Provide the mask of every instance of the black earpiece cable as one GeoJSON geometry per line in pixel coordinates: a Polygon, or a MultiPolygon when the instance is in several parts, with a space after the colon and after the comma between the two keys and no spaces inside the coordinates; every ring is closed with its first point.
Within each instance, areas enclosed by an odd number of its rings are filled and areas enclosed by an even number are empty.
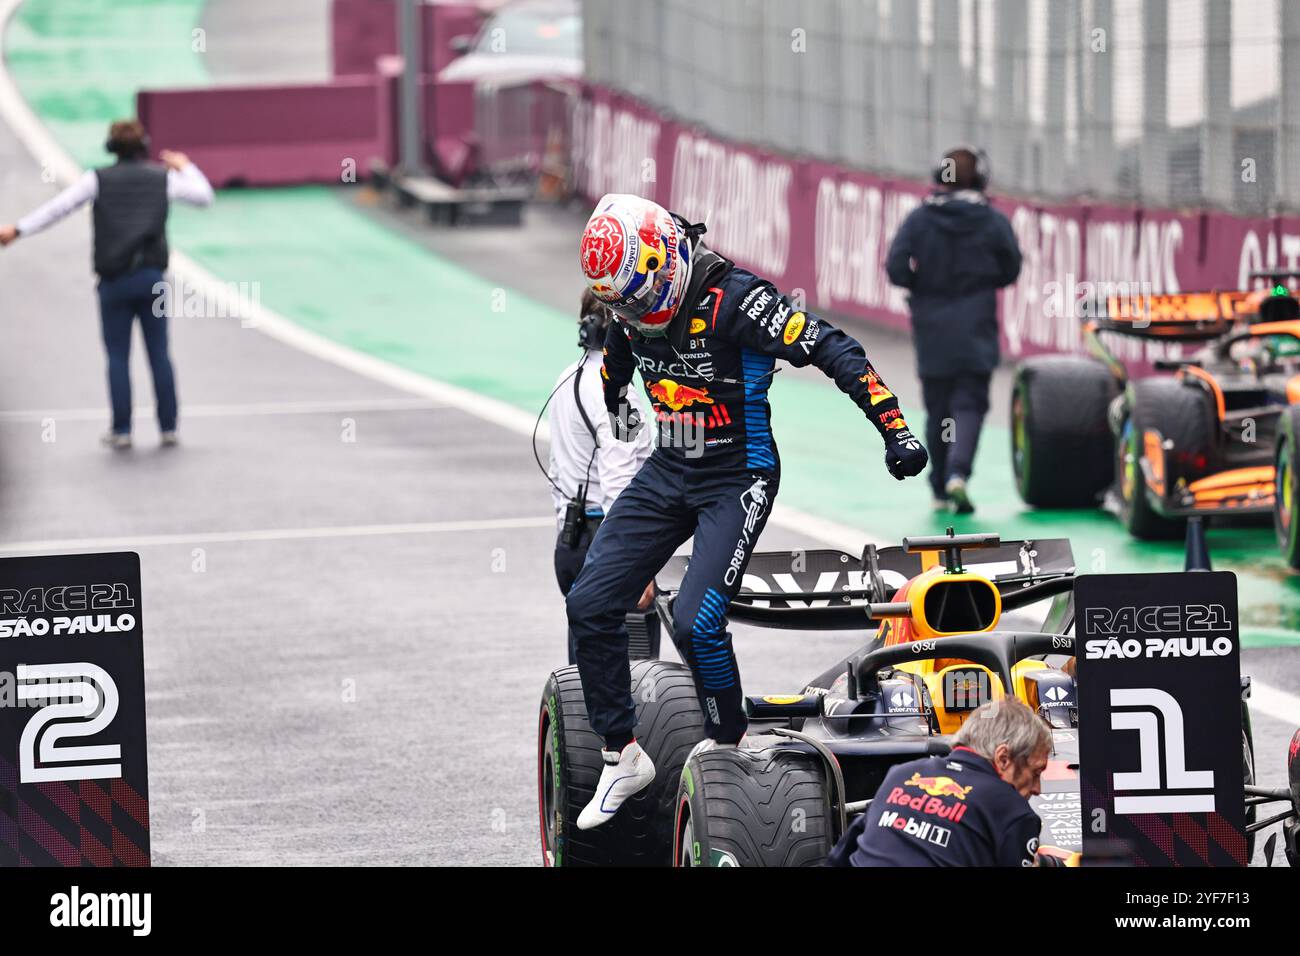
{"type": "MultiPolygon", "coordinates": [[[[532,449],[537,466],[550,484],[561,496],[573,500],[582,500],[585,504],[585,495],[589,480],[590,473],[599,444],[597,440],[587,467],[584,483],[579,489],[577,494],[569,495],[552,479],[547,469],[541,462],[537,444],[537,434],[543,417],[551,401],[562,386],[578,375],[582,368],[581,361],[576,368],[559,382],[548,396],[536,418],[531,438],[532,449]]],[[[587,350],[584,346],[583,359],[585,361],[587,350]]]]}

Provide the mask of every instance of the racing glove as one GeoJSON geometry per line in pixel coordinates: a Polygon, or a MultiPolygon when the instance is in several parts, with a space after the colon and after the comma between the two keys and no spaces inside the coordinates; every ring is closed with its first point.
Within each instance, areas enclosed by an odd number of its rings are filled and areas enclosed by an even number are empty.
{"type": "Polygon", "coordinates": [[[604,397],[612,431],[619,441],[630,442],[634,440],[643,424],[638,410],[627,398],[627,385],[617,389],[606,378],[604,382],[604,397]]]}
{"type": "Polygon", "coordinates": [[[901,427],[887,429],[884,437],[886,446],[885,463],[891,475],[898,480],[918,475],[927,465],[929,457],[924,447],[901,419],[897,419],[901,427]]]}

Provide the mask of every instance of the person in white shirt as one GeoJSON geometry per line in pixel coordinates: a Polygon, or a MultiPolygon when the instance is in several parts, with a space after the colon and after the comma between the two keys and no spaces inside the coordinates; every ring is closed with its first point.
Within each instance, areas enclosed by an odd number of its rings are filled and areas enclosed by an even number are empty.
{"type": "MultiPolygon", "coordinates": [[[[561,373],[550,403],[550,456],[548,472],[557,519],[558,534],[555,552],[555,572],[561,593],[567,594],[583,565],[588,548],[604,515],[653,450],[653,429],[643,427],[633,441],[620,441],[614,436],[604,401],[601,373],[603,344],[611,317],[606,307],[587,290],[582,297],[579,343],[584,349],[582,357],[561,373]]],[[[647,584],[637,609],[645,610],[654,598],[653,580],[647,584]]],[[[575,663],[573,640],[569,639],[569,663],[575,663]]]]}
{"type": "Polygon", "coordinates": [[[103,442],[114,449],[131,448],[131,392],[129,358],[132,329],[136,318],[140,319],[153,379],[162,444],[169,447],[177,444],[177,402],[174,375],[169,355],[164,274],[168,264],[166,225],[170,201],[205,207],[213,203],[214,191],[203,173],[182,153],[164,150],[160,154],[161,164],[148,162],[149,142],[143,126],[136,120],[123,120],[112,123],[105,149],[117,156],[115,165],[85,172],[75,183],[13,225],[0,226],[0,247],[53,226],[87,203],[93,203],[94,268],[99,278],[98,292],[107,363],[113,423],[103,442]]]}

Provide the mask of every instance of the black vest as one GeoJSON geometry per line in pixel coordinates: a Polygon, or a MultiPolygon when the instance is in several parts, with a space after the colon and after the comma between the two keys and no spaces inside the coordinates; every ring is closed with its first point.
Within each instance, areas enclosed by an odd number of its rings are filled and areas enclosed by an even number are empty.
{"type": "Polygon", "coordinates": [[[169,206],[167,192],[167,168],[155,164],[131,160],[97,170],[98,192],[93,211],[94,233],[94,269],[102,279],[112,279],[143,268],[166,270],[169,256],[165,230],[169,206]]]}

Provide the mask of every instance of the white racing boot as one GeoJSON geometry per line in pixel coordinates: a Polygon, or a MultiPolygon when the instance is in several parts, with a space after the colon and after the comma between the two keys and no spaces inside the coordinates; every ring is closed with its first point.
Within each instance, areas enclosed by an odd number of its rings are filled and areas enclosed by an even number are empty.
{"type": "Polygon", "coordinates": [[[611,819],[624,802],[651,784],[655,776],[655,768],[650,758],[634,739],[620,752],[602,751],[604,766],[594,794],[591,800],[578,816],[577,825],[580,830],[588,830],[600,825],[611,819]]]}

